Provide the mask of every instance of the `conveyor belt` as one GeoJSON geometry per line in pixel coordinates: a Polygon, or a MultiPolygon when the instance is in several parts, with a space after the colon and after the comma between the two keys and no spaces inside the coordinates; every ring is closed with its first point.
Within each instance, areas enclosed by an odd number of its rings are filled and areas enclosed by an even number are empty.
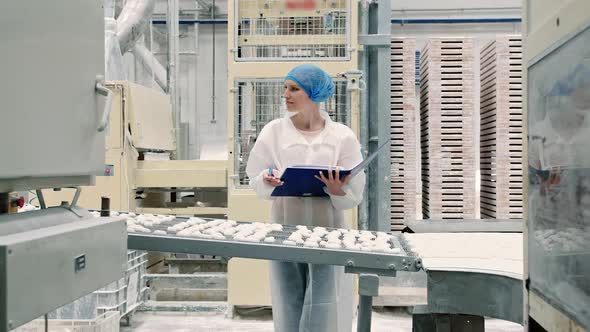
{"type": "MultiPolygon", "coordinates": [[[[324,247],[306,247],[300,244],[286,244],[282,242],[297,230],[295,226],[283,225],[282,230],[273,230],[266,235],[276,238],[274,243],[255,241],[237,240],[228,235],[221,239],[209,239],[173,234],[155,235],[153,231],[170,232],[169,228],[190,219],[177,218],[144,228],[145,233],[129,232],[128,247],[134,249],[168,252],[202,254],[210,255],[345,266],[347,272],[359,274],[362,313],[363,321],[370,317],[371,297],[377,295],[378,283],[371,276],[375,274],[385,276],[395,276],[397,271],[416,272],[423,269],[427,272],[428,305],[415,309],[415,313],[459,313],[493,317],[522,323],[522,269],[523,265],[522,248],[522,233],[440,233],[406,234],[386,233],[391,237],[389,243],[392,248],[399,248],[399,253],[377,252],[346,249],[332,249],[324,247]]],[[[253,225],[254,223],[238,222],[237,225],[253,225]]],[[[377,232],[371,232],[372,236],[378,236],[377,232]]],[[[326,229],[329,233],[335,229],[326,229]]]]}
{"type": "Polygon", "coordinates": [[[523,290],[523,237],[521,233],[419,233],[415,234],[404,234],[409,246],[419,254],[423,261],[423,267],[427,275],[427,305],[414,309],[414,314],[463,314],[492,317],[522,324],[523,290]]]}
{"type": "MultiPolygon", "coordinates": [[[[374,252],[345,249],[334,249],[319,247],[315,248],[305,247],[301,244],[293,245],[283,244],[283,240],[287,239],[296,230],[296,226],[284,225],[281,231],[272,230],[268,235],[276,239],[274,243],[241,241],[228,236],[223,239],[207,239],[173,234],[157,235],[153,231],[168,231],[170,228],[189,219],[180,217],[170,221],[147,227],[150,233],[129,232],[128,241],[128,247],[132,249],[166,252],[185,253],[271,260],[288,261],[345,266],[349,272],[370,272],[382,275],[395,275],[395,271],[417,271],[421,269],[421,259],[411,251],[402,235],[388,233],[391,237],[390,243],[392,248],[399,248],[400,252],[395,254],[382,252],[374,252]]],[[[238,222],[237,225],[253,224],[245,222],[238,222]]],[[[329,232],[336,229],[325,228],[329,232]]],[[[373,231],[374,236],[378,235],[373,231]]]]}
{"type": "Polygon", "coordinates": [[[523,235],[519,233],[418,233],[404,235],[409,246],[416,251],[423,261],[425,271],[458,271],[484,273],[504,276],[522,280],[523,270],[523,235]]]}

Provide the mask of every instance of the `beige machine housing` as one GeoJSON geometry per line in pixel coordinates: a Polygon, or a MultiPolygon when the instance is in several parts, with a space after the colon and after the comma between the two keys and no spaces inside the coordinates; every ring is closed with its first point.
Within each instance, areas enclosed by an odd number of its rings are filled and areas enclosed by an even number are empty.
{"type": "MultiPolygon", "coordinates": [[[[223,192],[226,187],[226,161],[176,160],[138,160],[154,150],[167,159],[176,151],[175,133],[169,96],[153,89],[125,81],[108,82],[107,86],[113,93],[113,98],[108,135],[106,139],[106,153],[104,173],[96,178],[96,185],[83,187],[78,205],[91,209],[100,209],[101,196],[110,197],[110,209],[121,211],[133,211],[138,213],[221,215],[226,213],[226,207],[217,207],[197,206],[186,203],[168,202],[170,188],[184,188],[188,191],[197,191],[201,189],[215,188],[223,192]],[[136,199],[136,191],[148,192],[146,199],[136,199]]],[[[61,201],[70,201],[74,193],[73,189],[62,189],[60,193],[45,189],[44,195],[48,205],[59,205],[61,201]]]]}

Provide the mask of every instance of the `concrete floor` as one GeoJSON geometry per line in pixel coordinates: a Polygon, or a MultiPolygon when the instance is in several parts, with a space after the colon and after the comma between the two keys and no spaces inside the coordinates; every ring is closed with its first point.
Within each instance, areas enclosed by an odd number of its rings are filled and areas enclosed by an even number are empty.
{"type": "MultiPolygon", "coordinates": [[[[243,310],[233,319],[226,318],[223,314],[191,313],[157,312],[138,312],[133,316],[131,326],[121,328],[121,332],[179,332],[210,331],[239,332],[243,331],[274,332],[271,313],[269,309],[247,311],[243,310]]],[[[372,319],[372,332],[412,332],[412,317],[402,310],[391,308],[374,309],[372,319]]],[[[486,332],[523,332],[523,327],[514,323],[493,319],[486,319],[486,332]]],[[[356,326],[355,320],[352,326],[356,326]]]]}

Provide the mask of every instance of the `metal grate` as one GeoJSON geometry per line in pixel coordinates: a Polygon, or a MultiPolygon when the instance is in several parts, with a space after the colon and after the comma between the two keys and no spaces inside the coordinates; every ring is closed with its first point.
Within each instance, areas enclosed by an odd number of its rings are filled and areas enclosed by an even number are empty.
{"type": "MultiPolygon", "coordinates": [[[[186,229],[190,229],[197,226],[204,227],[197,232],[206,234],[214,229],[219,225],[227,221],[224,219],[202,218],[194,217],[190,218],[178,217],[172,220],[155,224],[145,225],[141,226],[146,229],[146,233],[168,238],[199,238],[199,236],[187,234],[182,235],[182,233],[170,229],[178,225],[183,227],[179,230],[186,229]],[[189,223],[192,219],[201,221],[199,223],[189,223]],[[206,224],[214,221],[219,224],[213,225],[206,224]]],[[[344,240],[344,233],[356,232],[356,244],[360,244],[362,240],[358,238],[370,234],[374,241],[376,237],[387,236],[388,249],[400,249],[399,253],[387,253],[377,250],[372,251],[376,255],[388,254],[417,256],[411,250],[408,244],[398,232],[398,234],[387,232],[362,231],[324,227],[319,227],[324,229],[324,233],[320,235],[316,235],[320,241],[328,241],[332,234],[328,235],[330,233],[337,233],[339,240],[344,240]]],[[[264,237],[273,237],[274,241],[269,244],[276,246],[293,247],[304,247],[303,243],[286,244],[282,242],[288,240],[291,235],[299,230],[301,226],[282,224],[280,230],[269,228],[277,224],[255,222],[237,221],[232,228],[238,228],[246,226],[254,226],[257,224],[268,226],[264,237]]],[[[260,241],[244,239],[237,239],[234,235],[221,234],[224,238],[216,240],[209,238],[207,240],[215,241],[238,242],[248,242],[261,245],[267,245],[267,243],[261,240],[260,241]]],[[[336,250],[349,251],[362,251],[369,254],[371,251],[367,251],[356,248],[347,248],[342,246],[336,250]]],[[[308,238],[315,227],[313,226],[305,226],[310,233],[303,235],[304,239],[308,238]]],[[[251,229],[250,231],[240,230],[250,235],[261,230],[251,229]]],[[[135,230],[128,230],[130,234],[142,234],[142,232],[135,230]]],[[[320,247],[315,247],[315,250],[321,250],[325,248],[320,242],[320,247]]],[[[214,232],[221,233],[220,229],[214,232]]]]}
{"type": "Polygon", "coordinates": [[[327,0],[317,1],[315,8],[310,10],[297,10],[287,9],[285,0],[238,0],[236,6],[235,47],[236,61],[291,61],[300,59],[313,60],[349,59],[350,51],[350,0],[327,0]]]}
{"type": "Polygon", "coordinates": [[[174,218],[176,219],[154,223],[145,219],[137,229],[139,223],[129,230],[129,247],[153,251],[214,255],[225,257],[235,257],[335,265],[347,267],[349,273],[373,273],[386,276],[395,275],[395,270],[415,272],[420,270],[422,266],[421,258],[414,253],[402,234],[327,228],[322,231],[314,229],[315,238],[311,240],[311,229],[289,243],[282,242],[291,236],[299,226],[289,225],[282,225],[282,229],[277,229],[277,225],[262,223],[234,222],[226,220],[210,220],[199,218],[174,218]],[[241,235],[233,232],[239,227],[241,235]],[[232,231],[226,228],[229,221],[232,231]],[[351,236],[354,244],[350,246],[351,236]]]}
{"type": "MultiPolygon", "coordinates": [[[[283,79],[249,79],[247,80],[237,80],[235,84],[235,106],[235,152],[236,188],[242,188],[248,186],[249,180],[245,171],[249,153],[254,144],[259,133],[266,124],[274,119],[280,118],[285,107],[283,97],[283,79]]],[[[320,108],[329,114],[332,120],[350,126],[350,94],[347,88],[346,79],[335,79],[335,95],[322,104],[320,108]]]]}

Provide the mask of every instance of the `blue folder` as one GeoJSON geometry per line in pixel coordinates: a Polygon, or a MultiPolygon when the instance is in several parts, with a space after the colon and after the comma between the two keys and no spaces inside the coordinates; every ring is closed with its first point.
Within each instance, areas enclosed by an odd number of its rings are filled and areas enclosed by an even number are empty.
{"type": "MultiPolygon", "coordinates": [[[[310,197],[314,197],[329,196],[324,190],[325,184],[314,177],[321,172],[328,178],[329,166],[302,165],[304,166],[293,166],[287,167],[280,178],[284,183],[273,190],[271,196],[310,197]]],[[[339,168],[340,180],[349,174],[353,177],[368,166],[371,162],[385,147],[389,145],[390,140],[388,140],[364,160],[352,169],[345,169],[339,168]]],[[[333,173],[335,177],[335,167],[332,167],[333,173]]]]}

